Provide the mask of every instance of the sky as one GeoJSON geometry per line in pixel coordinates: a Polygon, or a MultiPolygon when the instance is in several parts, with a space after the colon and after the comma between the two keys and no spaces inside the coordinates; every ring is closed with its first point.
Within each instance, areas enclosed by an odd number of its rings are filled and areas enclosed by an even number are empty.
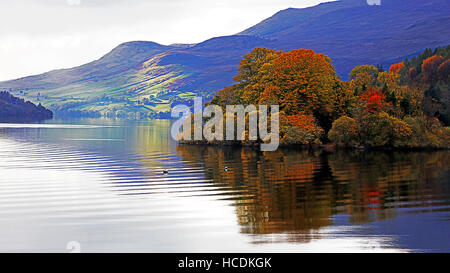
{"type": "Polygon", "coordinates": [[[181,43],[197,43],[213,37],[235,34],[259,22],[280,10],[291,7],[300,8],[314,5],[327,0],[1,0],[0,5],[0,81],[46,72],[55,69],[72,67],[96,60],[123,42],[138,40],[154,41],[162,44],[181,43]]]}

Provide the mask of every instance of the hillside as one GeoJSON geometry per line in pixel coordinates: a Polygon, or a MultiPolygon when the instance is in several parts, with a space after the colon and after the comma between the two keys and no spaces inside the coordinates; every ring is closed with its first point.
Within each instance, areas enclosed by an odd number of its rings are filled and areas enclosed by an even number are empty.
{"type": "Polygon", "coordinates": [[[7,92],[0,92],[0,122],[17,121],[35,121],[47,119],[51,119],[53,117],[53,113],[49,110],[45,108],[40,104],[36,106],[36,105],[30,102],[13,96],[7,92]]]}
{"type": "Polygon", "coordinates": [[[119,46],[98,60],[76,68],[52,71],[43,74],[0,83],[0,89],[5,89],[16,95],[35,101],[39,101],[59,114],[80,115],[126,115],[137,112],[154,117],[169,111],[171,105],[186,100],[195,95],[201,95],[208,99],[218,90],[233,83],[232,78],[236,73],[241,57],[257,47],[263,47],[286,51],[298,48],[311,48],[317,52],[321,52],[330,56],[337,72],[345,80],[352,67],[363,64],[382,64],[386,67],[407,57],[416,55],[425,49],[450,44],[450,2],[446,0],[419,1],[415,0],[383,0],[381,6],[368,6],[364,0],[344,0],[302,9],[287,9],[236,35],[214,38],[195,45],[172,45],[166,46],[144,41],[126,43],[119,46]]]}

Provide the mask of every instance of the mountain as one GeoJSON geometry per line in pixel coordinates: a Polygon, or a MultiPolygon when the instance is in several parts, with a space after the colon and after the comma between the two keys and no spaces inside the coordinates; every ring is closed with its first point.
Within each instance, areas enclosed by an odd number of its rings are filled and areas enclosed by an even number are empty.
{"type": "Polygon", "coordinates": [[[326,54],[332,59],[338,73],[345,78],[350,70],[356,65],[367,64],[382,64],[389,65],[410,56],[415,56],[426,48],[434,48],[438,46],[448,45],[450,41],[450,1],[442,0],[421,1],[417,0],[382,0],[381,5],[367,5],[364,1],[349,0],[336,2],[322,3],[317,6],[304,9],[286,9],[265,20],[259,24],[244,31],[239,34],[268,38],[277,40],[277,49],[290,50],[300,47],[313,49],[326,54]]]}
{"type": "Polygon", "coordinates": [[[317,52],[325,53],[331,58],[338,74],[345,79],[354,66],[364,64],[382,64],[386,66],[410,56],[414,56],[426,49],[450,44],[450,2],[446,0],[382,0],[381,5],[368,5],[365,0],[343,0],[301,9],[290,8],[279,12],[258,24],[236,35],[213,38],[198,44],[187,45],[179,44],[166,46],[151,42],[142,41],[123,43],[100,59],[82,66],[69,69],[57,70],[38,75],[0,83],[0,88],[34,101],[38,100],[57,112],[70,115],[113,114],[125,115],[138,112],[155,116],[162,116],[158,113],[170,111],[170,105],[185,101],[197,94],[209,99],[217,90],[233,83],[232,78],[236,73],[239,62],[243,55],[258,47],[265,47],[280,50],[291,50],[297,48],[311,48],[317,52]]]}
{"type": "Polygon", "coordinates": [[[0,92],[0,122],[11,121],[15,122],[18,121],[37,121],[46,119],[50,119],[53,117],[53,113],[49,110],[45,108],[40,104],[36,106],[36,105],[30,102],[13,96],[7,92],[3,91],[4,92],[0,92]]]}

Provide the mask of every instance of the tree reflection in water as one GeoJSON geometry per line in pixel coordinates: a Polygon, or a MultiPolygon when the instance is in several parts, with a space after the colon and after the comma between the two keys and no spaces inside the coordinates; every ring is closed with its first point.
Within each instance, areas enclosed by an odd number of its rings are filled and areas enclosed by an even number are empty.
{"type": "Polygon", "coordinates": [[[241,232],[251,234],[292,233],[287,240],[302,241],[309,241],[317,230],[333,224],[333,216],[340,214],[348,215],[349,224],[359,224],[391,219],[404,209],[413,209],[412,212],[424,211],[428,207],[442,206],[444,210],[450,210],[450,186],[447,180],[450,167],[450,155],[449,151],[433,152],[383,152],[341,151],[330,153],[320,150],[281,149],[275,152],[262,152],[249,148],[179,145],[176,150],[186,162],[200,162],[204,164],[206,178],[213,180],[216,185],[234,192],[233,197],[238,221],[242,228],[241,232]]]}

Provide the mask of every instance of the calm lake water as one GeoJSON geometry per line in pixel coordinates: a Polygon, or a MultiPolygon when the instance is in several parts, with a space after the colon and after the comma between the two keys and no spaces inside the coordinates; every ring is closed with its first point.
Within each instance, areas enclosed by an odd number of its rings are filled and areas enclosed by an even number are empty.
{"type": "Polygon", "coordinates": [[[450,152],[344,152],[304,151],[290,148],[266,154],[250,148],[194,146],[180,146],[169,137],[170,121],[163,120],[143,121],[125,121],[80,119],[69,121],[52,120],[41,124],[0,124],[0,252],[69,252],[67,246],[70,241],[80,242],[82,252],[370,252],[374,251],[403,252],[421,252],[450,251],[450,152]],[[169,173],[163,174],[165,168],[169,173]]]}

